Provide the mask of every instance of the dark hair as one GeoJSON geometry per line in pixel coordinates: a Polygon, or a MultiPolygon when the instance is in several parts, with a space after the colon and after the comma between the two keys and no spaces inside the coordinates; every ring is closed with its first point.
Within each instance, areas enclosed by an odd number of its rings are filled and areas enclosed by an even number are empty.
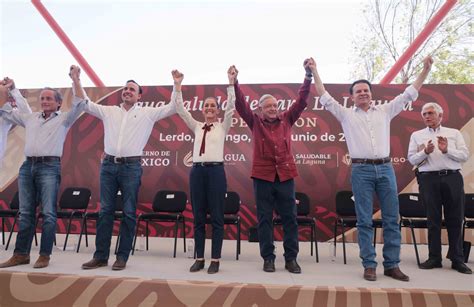
{"type": "Polygon", "coordinates": [[[128,80],[125,82],[127,83],[131,82],[137,85],[139,89],[139,94],[141,95],[143,91],[141,86],[135,81],[132,79],[128,80]]]}
{"type": "Polygon", "coordinates": [[[209,99],[213,99],[216,103],[217,107],[217,109],[220,109],[221,107],[219,103],[217,98],[213,96],[209,96],[208,98],[207,96],[204,100],[204,102],[209,99]]]}
{"type": "Polygon", "coordinates": [[[364,83],[368,85],[370,90],[372,91],[371,83],[368,80],[364,79],[359,79],[361,80],[354,81],[351,85],[349,90],[351,95],[353,94],[353,88],[356,84],[363,83],[364,83]]]}
{"type": "Polygon", "coordinates": [[[61,94],[58,90],[48,87],[44,87],[42,90],[42,91],[47,90],[53,91],[54,95],[54,97],[55,101],[59,103],[59,105],[57,109],[58,110],[60,109],[63,99],[62,95],[61,94]]]}

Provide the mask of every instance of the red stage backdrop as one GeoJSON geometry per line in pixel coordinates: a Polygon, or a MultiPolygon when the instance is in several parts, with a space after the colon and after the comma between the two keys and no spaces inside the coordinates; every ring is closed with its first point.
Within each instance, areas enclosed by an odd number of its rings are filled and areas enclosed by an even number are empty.
{"type": "MultiPolygon", "coordinates": [[[[311,215],[316,217],[318,222],[318,241],[331,239],[335,212],[335,195],[338,190],[350,190],[350,160],[340,124],[329,112],[324,111],[313,89],[308,99],[308,107],[293,127],[292,148],[295,160],[298,166],[299,175],[296,179],[296,190],[307,193],[311,201],[311,215]]],[[[399,192],[413,183],[414,175],[406,158],[409,139],[412,132],[423,128],[420,112],[423,104],[427,102],[437,102],[444,108],[444,126],[461,129],[471,151],[471,157],[464,167],[465,185],[466,192],[473,192],[473,161],[471,140],[474,136],[472,126],[474,85],[427,85],[422,88],[418,100],[407,105],[406,109],[391,122],[391,155],[397,177],[399,192]]],[[[139,198],[138,213],[151,210],[151,203],[156,192],[163,189],[182,190],[189,194],[188,176],[192,162],[193,135],[177,114],[157,123],[144,151],[142,163],[144,170],[139,198]]],[[[91,188],[92,194],[89,210],[99,210],[100,199],[99,190],[99,173],[100,159],[103,152],[103,126],[101,121],[87,114],[83,114],[71,129],[65,143],[62,164],[61,193],[67,186],[79,186],[91,188]]],[[[227,176],[228,190],[237,192],[241,198],[242,236],[246,239],[248,227],[257,224],[252,182],[250,178],[252,147],[251,132],[236,111],[225,145],[225,168],[227,176]]],[[[24,137],[23,127],[15,127],[10,133],[4,169],[0,175],[0,206],[6,207],[17,189],[17,172],[24,158],[22,153],[24,137]]],[[[256,84],[241,86],[247,100],[255,110],[259,98],[262,94],[270,93],[279,99],[279,107],[283,112],[295,101],[299,84],[256,84]]],[[[202,119],[201,108],[204,97],[215,96],[226,107],[226,85],[198,85],[182,87],[185,104],[196,119],[202,119]]],[[[156,107],[169,102],[172,88],[168,86],[144,86],[143,104],[156,107]]],[[[105,105],[115,105],[120,103],[120,88],[87,88],[87,93],[94,100],[105,105]]],[[[398,85],[383,86],[373,85],[373,96],[376,105],[387,103],[403,91],[406,86],[398,85]]],[[[326,85],[327,90],[339,101],[348,108],[353,106],[348,93],[349,85],[326,85]]],[[[150,224],[150,235],[173,236],[173,228],[171,224],[150,224]]],[[[24,93],[35,111],[40,109],[38,97],[40,90],[25,90],[24,93]]],[[[186,237],[192,236],[192,216],[191,207],[189,203],[186,212],[186,237]]],[[[63,89],[65,100],[62,110],[69,110],[72,98],[70,89],[63,89]]],[[[225,232],[226,238],[236,238],[236,227],[228,227],[225,232]]],[[[300,232],[301,238],[305,240],[309,238],[309,230],[300,232]]],[[[95,223],[88,224],[90,233],[95,232],[95,223]]],[[[64,233],[65,223],[59,221],[59,230],[64,233]]],[[[78,233],[80,225],[77,221],[72,230],[78,233]]],[[[281,239],[281,230],[277,229],[276,239],[281,239]]]]}

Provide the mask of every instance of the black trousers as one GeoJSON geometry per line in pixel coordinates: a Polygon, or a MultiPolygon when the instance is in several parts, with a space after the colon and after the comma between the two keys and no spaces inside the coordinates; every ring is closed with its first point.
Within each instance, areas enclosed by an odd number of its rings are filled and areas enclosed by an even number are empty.
{"type": "Polygon", "coordinates": [[[425,173],[421,172],[418,176],[420,194],[424,204],[427,209],[428,227],[428,236],[429,258],[438,261],[442,261],[441,247],[442,208],[444,213],[444,218],[448,234],[449,249],[448,254],[452,262],[463,262],[462,235],[462,226],[464,217],[465,199],[463,184],[463,179],[461,173],[452,173],[445,175],[440,175],[436,173],[425,173]]]}
{"type": "Polygon", "coordinates": [[[206,236],[205,232],[206,216],[209,211],[212,227],[212,249],[211,256],[214,260],[221,258],[221,253],[223,240],[224,222],[224,209],[225,195],[227,188],[225,172],[223,164],[216,166],[195,166],[191,169],[190,178],[191,200],[194,218],[194,234],[196,255],[198,259],[204,257],[205,241],[206,236]]]}

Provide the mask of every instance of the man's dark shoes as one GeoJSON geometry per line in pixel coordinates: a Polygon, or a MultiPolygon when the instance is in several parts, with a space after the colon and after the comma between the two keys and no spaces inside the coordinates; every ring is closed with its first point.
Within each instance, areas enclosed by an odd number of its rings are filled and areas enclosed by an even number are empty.
{"type": "Polygon", "coordinates": [[[272,259],[268,259],[264,260],[263,270],[266,272],[275,272],[275,267],[274,260],[272,259]]]}
{"type": "Polygon", "coordinates": [[[429,259],[419,265],[419,268],[422,269],[429,269],[438,268],[442,268],[442,264],[441,261],[433,259],[429,259]]]}
{"type": "Polygon", "coordinates": [[[119,259],[118,257],[112,266],[112,270],[121,270],[125,269],[126,265],[126,261],[120,258],[119,259]]]}
{"type": "Polygon", "coordinates": [[[208,269],[207,273],[210,274],[214,274],[218,272],[219,270],[219,263],[220,265],[219,261],[211,261],[211,263],[208,269]]]}
{"type": "Polygon", "coordinates": [[[384,270],[384,275],[391,277],[397,280],[409,282],[409,276],[405,275],[399,268],[400,267],[395,267],[393,268],[384,270]]]}
{"type": "Polygon", "coordinates": [[[376,276],[376,268],[365,268],[363,277],[365,280],[372,281],[376,281],[377,277],[376,276]]]}
{"type": "Polygon", "coordinates": [[[291,273],[300,274],[301,272],[301,268],[298,264],[296,260],[297,259],[292,259],[294,260],[286,261],[285,264],[285,269],[289,271],[291,273]]]}
{"type": "Polygon", "coordinates": [[[461,262],[453,262],[451,266],[452,269],[456,270],[461,273],[466,274],[472,274],[472,271],[468,266],[461,262]]]}
{"type": "Polygon", "coordinates": [[[82,269],[95,269],[101,267],[107,266],[108,265],[108,261],[106,260],[102,260],[95,258],[93,258],[93,259],[86,263],[82,264],[82,269]]]}
{"type": "MultiPolygon", "coordinates": [[[[196,272],[202,270],[204,268],[205,262],[204,260],[196,260],[192,266],[190,268],[190,272],[196,272]]],[[[212,263],[211,264],[212,266],[212,263]]]]}

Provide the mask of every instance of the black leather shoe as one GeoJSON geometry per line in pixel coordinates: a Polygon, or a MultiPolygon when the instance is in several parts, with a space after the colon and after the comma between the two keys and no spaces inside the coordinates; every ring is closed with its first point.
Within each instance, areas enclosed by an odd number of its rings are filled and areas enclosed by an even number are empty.
{"type": "Polygon", "coordinates": [[[286,261],[285,264],[285,269],[289,271],[291,273],[293,273],[297,274],[301,273],[301,268],[298,264],[296,260],[297,259],[292,259],[294,260],[286,261]]]}
{"type": "Polygon", "coordinates": [[[453,262],[451,266],[452,269],[456,270],[461,273],[466,274],[472,274],[472,271],[468,266],[461,262],[453,262]]]}
{"type": "Polygon", "coordinates": [[[441,261],[430,258],[429,259],[419,265],[419,268],[422,269],[429,269],[438,268],[442,268],[442,265],[441,261]]]}
{"type": "Polygon", "coordinates": [[[126,266],[126,261],[118,257],[112,266],[112,270],[116,270],[114,271],[120,270],[124,270],[126,266]]]}
{"type": "Polygon", "coordinates": [[[266,272],[275,272],[275,268],[274,261],[273,259],[266,259],[268,260],[264,260],[263,270],[266,272]]]}
{"type": "Polygon", "coordinates": [[[220,262],[218,261],[211,261],[211,263],[208,269],[207,273],[210,274],[214,274],[218,272],[219,270],[219,266],[220,262]]]}
{"type": "Polygon", "coordinates": [[[82,269],[86,269],[84,270],[91,269],[95,269],[101,267],[107,266],[108,265],[108,261],[106,260],[102,260],[95,258],[93,258],[93,259],[83,264],[82,265],[82,269]]]}
{"type": "Polygon", "coordinates": [[[384,270],[384,275],[387,276],[391,277],[394,279],[407,282],[409,281],[409,276],[405,275],[398,267],[394,267],[394,268],[384,270]]]}
{"type": "Polygon", "coordinates": [[[205,264],[205,261],[203,260],[196,260],[192,266],[190,268],[190,272],[197,272],[203,269],[205,264]]]}

